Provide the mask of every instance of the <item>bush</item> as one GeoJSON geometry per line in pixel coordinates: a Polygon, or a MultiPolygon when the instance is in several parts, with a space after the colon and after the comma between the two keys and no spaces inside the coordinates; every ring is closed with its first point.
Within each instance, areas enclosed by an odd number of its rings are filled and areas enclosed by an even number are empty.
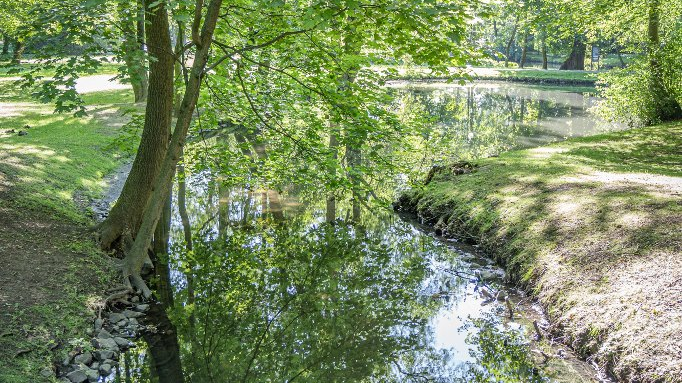
{"type": "Polygon", "coordinates": [[[682,110],[680,106],[682,102],[682,61],[678,60],[682,52],[682,32],[678,31],[674,36],[669,36],[667,42],[657,54],[660,67],[660,71],[658,75],[653,74],[648,56],[637,57],[626,69],[614,69],[599,75],[598,90],[604,99],[597,105],[597,111],[599,115],[610,121],[624,122],[631,126],[639,126],[656,124],[664,120],[682,118],[682,110]]]}

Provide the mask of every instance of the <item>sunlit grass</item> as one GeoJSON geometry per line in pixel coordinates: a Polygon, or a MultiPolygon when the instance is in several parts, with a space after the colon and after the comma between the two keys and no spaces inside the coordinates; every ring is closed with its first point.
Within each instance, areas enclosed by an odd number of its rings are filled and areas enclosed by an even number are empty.
{"type": "Polygon", "coordinates": [[[675,357],[670,351],[675,339],[666,334],[679,333],[680,329],[675,319],[682,313],[677,303],[680,297],[669,289],[681,275],[682,206],[679,202],[682,190],[682,122],[668,124],[570,140],[545,147],[512,152],[479,161],[478,172],[458,176],[443,170],[422,190],[414,190],[407,200],[425,217],[434,221],[443,220],[449,232],[477,241],[506,266],[516,280],[531,287],[549,311],[552,318],[565,327],[567,338],[584,355],[596,353],[625,371],[651,364],[670,364],[675,357]],[[623,318],[623,309],[644,306],[657,311],[657,316],[633,315],[623,318]],[[646,357],[643,352],[655,353],[657,358],[646,357]]]}
{"type": "MultiPolygon", "coordinates": [[[[115,128],[92,116],[77,118],[67,114],[53,114],[49,106],[32,105],[25,109],[23,105],[18,105],[14,114],[7,117],[0,116],[0,131],[26,131],[28,135],[6,134],[0,139],[0,170],[13,185],[9,200],[0,201],[1,204],[8,204],[48,212],[56,217],[82,221],[83,216],[77,205],[77,200],[88,200],[100,194],[104,186],[101,178],[120,165],[121,157],[104,149],[115,137],[115,128]]],[[[98,92],[85,95],[88,105],[102,109],[112,108],[112,114],[116,115],[119,108],[111,104],[124,104],[131,99],[129,90],[98,92]]]]}

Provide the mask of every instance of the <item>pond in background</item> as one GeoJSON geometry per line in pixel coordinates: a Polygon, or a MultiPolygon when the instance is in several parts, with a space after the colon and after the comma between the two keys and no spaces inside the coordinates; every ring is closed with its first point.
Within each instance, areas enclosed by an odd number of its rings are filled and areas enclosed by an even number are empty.
{"type": "MultiPolygon", "coordinates": [[[[294,187],[281,192],[224,187],[219,176],[208,171],[187,176],[187,191],[175,190],[170,228],[170,279],[175,306],[168,313],[177,326],[178,352],[190,382],[436,382],[591,382],[595,373],[567,353],[560,358],[558,349],[531,342],[534,332],[530,323],[544,320],[527,297],[504,283],[504,273],[472,247],[435,237],[418,224],[386,210],[367,211],[353,220],[349,201],[339,201],[330,217],[324,198],[299,197],[294,187]],[[553,355],[549,371],[542,370],[542,352],[553,355]],[[177,196],[179,191],[185,198],[181,216],[177,196]],[[191,251],[185,246],[188,232],[192,239],[191,251]]],[[[400,107],[430,117],[426,133],[438,138],[442,159],[486,157],[510,150],[618,128],[599,122],[587,112],[595,98],[576,93],[493,83],[479,83],[466,87],[443,84],[396,86],[400,107]]],[[[110,380],[124,381],[127,374],[139,382],[159,380],[142,341],[140,347],[129,354],[110,380]]]]}
{"type": "Polygon", "coordinates": [[[441,150],[441,156],[436,158],[447,161],[454,157],[467,160],[492,156],[506,151],[539,146],[573,137],[591,135],[625,128],[618,124],[603,121],[590,112],[599,100],[593,94],[573,92],[571,88],[561,89],[522,85],[500,82],[477,82],[465,85],[442,83],[419,83],[395,82],[390,85],[397,91],[397,108],[419,115],[432,117],[426,123],[431,144],[441,150]]]}

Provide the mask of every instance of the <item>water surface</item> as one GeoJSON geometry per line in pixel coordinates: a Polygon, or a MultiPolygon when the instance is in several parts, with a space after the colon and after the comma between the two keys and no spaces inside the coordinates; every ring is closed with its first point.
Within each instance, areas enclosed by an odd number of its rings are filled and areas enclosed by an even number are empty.
{"type": "MultiPolygon", "coordinates": [[[[354,218],[349,201],[338,200],[330,215],[325,197],[301,197],[294,186],[278,191],[247,186],[228,187],[221,183],[218,171],[205,170],[187,177],[187,190],[176,188],[170,225],[170,279],[175,306],[168,314],[176,325],[181,363],[193,382],[504,382],[594,381],[588,366],[553,347],[532,342],[534,331],[529,323],[544,320],[531,300],[505,283],[505,274],[474,247],[439,238],[410,220],[383,209],[365,210],[354,218]],[[549,369],[543,362],[542,352],[551,356],[549,369]],[[191,250],[187,245],[188,233],[192,239],[191,250]],[[185,202],[178,201],[178,193],[183,194],[185,202]]],[[[481,158],[517,148],[529,147],[617,128],[597,121],[588,111],[595,101],[590,95],[494,83],[478,83],[472,86],[395,84],[396,107],[419,116],[415,119],[431,142],[432,162],[481,158]]],[[[136,376],[136,381],[153,381],[155,376],[144,346],[127,356],[116,377],[122,381],[127,373],[136,376]]]]}

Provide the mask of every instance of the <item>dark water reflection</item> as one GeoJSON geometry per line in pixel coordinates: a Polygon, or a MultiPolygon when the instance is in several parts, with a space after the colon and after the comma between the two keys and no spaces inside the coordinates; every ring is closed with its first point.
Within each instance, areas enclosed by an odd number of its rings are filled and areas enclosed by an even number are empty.
{"type": "MultiPolygon", "coordinates": [[[[359,222],[350,219],[352,207],[348,201],[338,200],[334,217],[329,217],[323,197],[300,199],[294,191],[251,190],[222,186],[219,175],[206,171],[188,176],[185,199],[186,221],[181,220],[176,188],[170,231],[169,261],[174,306],[167,311],[176,328],[185,381],[200,382],[583,382],[593,381],[586,366],[571,359],[555,361],[559,369],[544,370],[532,350],[529,320],[541,319],[521,294],[504,285],[504,273],[470,247],[438,239],[389,211],[364,212],[359,222]],[[509,306],[515,307],[513,319],[509,320],[509,306]],[[192,240],[189,249],[186,240],[189,232],[192,240]]],[[[531,146],[614,127],[597,125],[586,109],[593,100],[579,94],[481,83],[475,87],[418,87],[401,94],[402,107],[431,116],[424,134],[429,136],[433,152],[450,159],[454,153],[463,158],[484,157],[514,148],[531,146]]],[[[116,381],[160,382],[144,346],[127,354],[116,375],[116,381]]]]}

